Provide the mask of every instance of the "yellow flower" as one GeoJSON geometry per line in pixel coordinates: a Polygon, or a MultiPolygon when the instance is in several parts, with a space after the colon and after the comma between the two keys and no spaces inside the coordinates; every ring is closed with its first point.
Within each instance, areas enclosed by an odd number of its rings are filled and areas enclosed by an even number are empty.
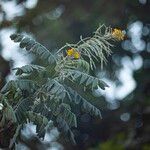
{"type": "Polygon", "coordinates": [[[79,52],[74,52],[73,56],[74,56],[75,59],[79,59],[80,57],[80,56],[79,52]]]}
{"type": "Polygon", "coordinates": [[[80,53],[73,48],[71,48],[67,50],[67,56],[77,59],[81,58],[80,57],[80,53]]]}
{"type": "Polygon", "coordinates": [[[72,56],[74,52],[74,50],[75,49],[71,48],[67,50],[67,56],[72,56]]]}
{"type": "Polygon", "coordinates": [[[118,29],[115,28],[112,32],[112,34],[113,38],[114,38],[120,41],[120,40],[124,40],[125,36],[125,34],[122,30],[118,29]]]}

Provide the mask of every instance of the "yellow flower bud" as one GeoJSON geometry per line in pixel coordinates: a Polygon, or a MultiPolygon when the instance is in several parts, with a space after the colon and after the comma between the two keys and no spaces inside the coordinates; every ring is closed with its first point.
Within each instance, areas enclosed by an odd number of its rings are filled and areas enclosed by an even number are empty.
{"type": "Polygon", "coordinates": [[[74,52],[73,56],[74,56],[75,59],[79,59],[80,57],[80,56],[79,52],[74,52]]]}
{"type": "Polygon", "coordinates": [[[72,48],[70,49],[68,49],[67,52],[67,56],[72,56],[74,52],[74,49],[72,48]]]}
{"type": "Polygon", "coordinates": [[[115,28],[112,32],[112,37],[119,41],[124,40],[125,36],[125,34],[122,30],[118,29],[115,28]]]}

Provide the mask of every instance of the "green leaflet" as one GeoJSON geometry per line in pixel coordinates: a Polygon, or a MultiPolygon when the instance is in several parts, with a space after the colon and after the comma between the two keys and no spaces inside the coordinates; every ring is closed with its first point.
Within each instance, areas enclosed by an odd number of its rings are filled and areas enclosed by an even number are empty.
{"type": "Polygon", "coordinates": [[[83,59],[79,59],[77,60],[73,60],[69,61],[68,59],[68,64],[66,61],[67,66],[70,66],[70,68],[74,66],[75,66],[76,70],[83,71],[81,72],[89,73],[90,67],[88,62],[83,59]]]}
{"type": "Polygon", "coordinates": [[[30,92],[31,92],[36,89],[37,86],[36,83],[31,80],[23,79],[19,79],[21,80],[14,80],[16,81],[12,80],[10,81],[2,88],[1,92],[4,93],[5,93],[12,90],[14,91],[15,90],[18,88],[21,90],[26,90],[30,92]]]}
{"type": "Polygon", "coordinates": [[[18,125],[14,135],[10,142],[9,147],[9,149],[12,149],[13,145],[15,144],[16,140],[19,135],[21,129],[21,125],[18,125]]]}
{"type": "Polygon", "coordinates": [[[28,74],[35,72],[40,73],[46,71],[45,67],[44,67],[37,65],[26,65],[24,66],[19,68],[15,68],[12,70],[17,70],[16,73],[16,75],[22,75],[23,73],[28,74]]]}
{"type": "Polygon", "coordinates": [[[16,89],[16,85],[15,81],[11,80],[12,81],[7,82],[3,88],[1,90],[2,93],[5,93],[12,90],[16,89]]]}
{"type": "Polygon", "coordinates": [[[46,92],[50,92],[50,94],[54,96],[54,97],[58,99],[62,99],[62,100],[66,97],[66,93],[67,95],[68,93],[63,85],[56,80],[54,79],[48,79],[47,83],[44,85],[43,85],[42,89],[46,91],[46,92]]]}
{"type": "Polygon", "coordinates": [[[6,126],[4,125],[8,122],[6,121],[13,121],[11,122],[16,123],[17,122],[14,110],[13,109],[7,102],[8,101],[4,100],[4,106],[3,111],[2,115],[3,113],[2,118],[0,122],[0,125],[1,127],[6,126]]]}
{"type": "Polygon", "coordinates": [[[59,108],[58,110],[60,103],[61,102],[57,99],[51,98],[50,95],[47,99],[46,104],[47,106],[55,117],[56,116],[59,114],[59,108]]]}
{"type": "Polygon", "coordinates": [[[70,91],[71,95],[71,100],[78,105],[81,105],[81,108],[86,112],[90,113],[91,115],[100,116],[98,117],[102,118],[100,110],[90,103],[79,94],[75,91],[73,89],[69,88],[68,90],[70,91]]]}
{"type": "Polygon", "coordinates": [[[60,117],[65,120],[67,124],[71,127],[77,127],[77,123],[75,114],[71,112],[70,106],[66,104],[58,102],[60,101],[56,99],[52,99],[49,97],[46,103],[46,105],[52,112],[54,116],[60,117]]]}
{"type": "Polygon", "coordinates": [[[56,119],[56,121],[58,125],[58,129],[70,138],[71,142],[74,144],[76,144],[74,137],[74,135],[67,123],[62,117],[58,116],[56,119]]]}
{"type": "Polygon", "coordinates": [[[18,105],[15,110],[15,114],[18,122],[20,124],[27,121],[27,112],[30,108],[30,107],[32,104],[32,100],[30,99],[23,99],[22,101],[21,99],[18,105]]]}
{"type": "Polygon", "coordinates": [[[37,129],[36,127],[37,131],[38,134],[39,132],[39,135],[41,131],[42,133],[42,131],[46,126],[48,124],[48,120],[45,116],[35,113],[31,111],[28,111],[27,113],[28,119],[36,125],[37,125],[37,129]]]}
{"type": "Polygon", "coordinates": [[[68,75],[69,77],[69,74],[72,79],[73,80],[79,83],[80,84],[82,84],[86,86],[90,86],[91,89],[98,88],[98,85],[101,89],[105,90],[106,86],[107,87],[109,86],[103,81],[95,77],[89,75],[85,73],[75,70],[68,69],[68,70],[66,69],[65,71],[68,75]],[[80,80],[79,78],[80,76],[80,80]]]}
{"type": "Polygon", "coordinates": [[[46,60],[47,64],[52,64],[56,62],[56,59],[54,55],[50,53],[51,52],[44,47],[44,46],[39,43],[35,41],[30,39],[30,38],[27,37],[23,38],[25,37],[19,34],[13,34],[10,36],[11,40],[13,40],[15,42],[20,42],[20,46],[21,48],[25,48],[28,51],[36,55],[40,58],[45,62],[46,60]]]}
{"type": "Polygon", "coordinates": [[[64,103],[63,103],[59,106],[60,112],[59,116],[63,118],[68,124],[70,127],[77,127],[77,122],[75,114],[71,112],[71,109],[69,105],[64,103]]]}

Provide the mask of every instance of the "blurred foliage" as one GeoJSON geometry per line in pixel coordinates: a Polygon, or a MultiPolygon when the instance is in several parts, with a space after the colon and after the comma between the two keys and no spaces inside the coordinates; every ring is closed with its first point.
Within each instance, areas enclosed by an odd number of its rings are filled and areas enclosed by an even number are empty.
{"type": "Polygon", "coordinates": [[[114,150],[125,150],[124,146],[123,145],[124,142],[123,142],[125,139],[125,134],[123,133],[119,133],[115,136],[117,137],[114,137],[107,141],[102,143],[103,144],[100,144],[95,148],[88,149],[91,150],[111,150],[109,149],[114,150]]]}

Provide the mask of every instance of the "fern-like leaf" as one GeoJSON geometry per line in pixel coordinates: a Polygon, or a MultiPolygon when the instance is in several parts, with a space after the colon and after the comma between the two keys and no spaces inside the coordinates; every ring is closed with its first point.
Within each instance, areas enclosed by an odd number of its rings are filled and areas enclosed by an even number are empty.
{"type": "Polygon", "coordinates": [[[74,137],[74,135],[67,123],[62,117],[58,116],[56,119],[56,121],[58,125],[57,126],[59,130],[63,133],[68,136],[73,144],[76,144],[74,137]]]}
{"type": "Polygon", "coordinates": [[[8,103],[5,99],[3,102],[3,103],[5,107],[4,111],[3,109],[3,114],[1,119],[0,122],[0,126],[3,127],[4,127],[8,120],[9,121],[13,121],[11,122],[16,123],[17,122],[16,118],[15,113],[11,105],[9,104],[8,103]]]}
{"type": "Polygon", "coordinates": [[[92,114],[90,115],[100,116],[98,117],[102,118],[100,110],[90,103],[75,91],[73,89],[69,88],[67,89],[70,91],[71,99],[75,104],[80,105],[82,109],[86,112],[92,114]]]}
{"type": "Polygon", "coordinates": [[[37,132],[39,135],[44,134],[41,132],[45,132],[45,127],[46,127],[48,123],[48,119],[44,116],[33,112],[32,111],[28,111],[27,113],[28,119],[36,125],[37,125],[36,128],[37,132]]]}
{"type": "Polygon", "coordinates": [[[16,75],[22,75],[23,73],[26,74],[30,74],[34,72],[35,74],[35,72],[40,73],[46,71],[46,68],[41,66],[35,65],[26,65],[24,66],[19,68],[15,68],[12,70],[17,70],[16,73],[16,75]]]}
{"type": "Polygon", "coordinates": [[[93,89],[92,90],[99,87],[104,90],[105,90],[106,86],[107,87],[109,86],[103,81],[95,77],[89,75],[83,72],[77,71],[78,70],[73,70],[67,69],[69,70],[64,70],[64,73],[65,71],[67,77],[71,77],[72,80],[78,82],[80,84],[82,84],[86,86],[86,87],[89,86],[91,86],[89,87],[93,89]]]}
{"type": "Polygon", "coordinates": [[[19,34],[13,34],[10,36],[11,40],[13,40],[15,42],[19,42],[20,44],[20,48],[24,48],[28,51],[34,54],[43,60],[43,61],[49,63],[47,64],[52,64],[56,62],[56,59],[54,55],[42,45],[34,40],[31,39],[27,37],[25,37],[19,34]]]}
{"type": "Polygon", "coordinates": [[[47,83],[42,86],[42,90],[46,91],[44,92],[49,92],[50,95],[51,93],[51,98],[61,99],[62,100],[66,97],[66,93],[67,95],[68,93],[63,85],[55,79],[48,79],[47,83]]]}
{"type": "Polygon", "coordinates": [[[62,103],[59,107],[60,114],[58,115],[61,117],[65,120],[70,127],[77,127],[77,123],[75,114],[71,112],[71,109],[69,105],[64,103],[62,103]]]}
{"type": "Polygon", "coordinates": [[[30,99],[24,99],[20,101],[18,105],[17,105],[15,109],[15,113],[18,123],[21,124],[21,123],[26,122],[27,118],[27,111],[29,111],[32,103],[32,100],[30,99]]]}
{"type": "Polygon", "coordinates": [[[7,91],[12,91],[18,88],[21,90],[27,90],[28,92],[32,92],[37,88],[37,84],[31,80],[21,79],[23,80],[19,79],[21,80],[14,80],[16,81],[12,80],[10,81],[2,88],[1,92],[4,93],[9,92],[7,91]]]}

